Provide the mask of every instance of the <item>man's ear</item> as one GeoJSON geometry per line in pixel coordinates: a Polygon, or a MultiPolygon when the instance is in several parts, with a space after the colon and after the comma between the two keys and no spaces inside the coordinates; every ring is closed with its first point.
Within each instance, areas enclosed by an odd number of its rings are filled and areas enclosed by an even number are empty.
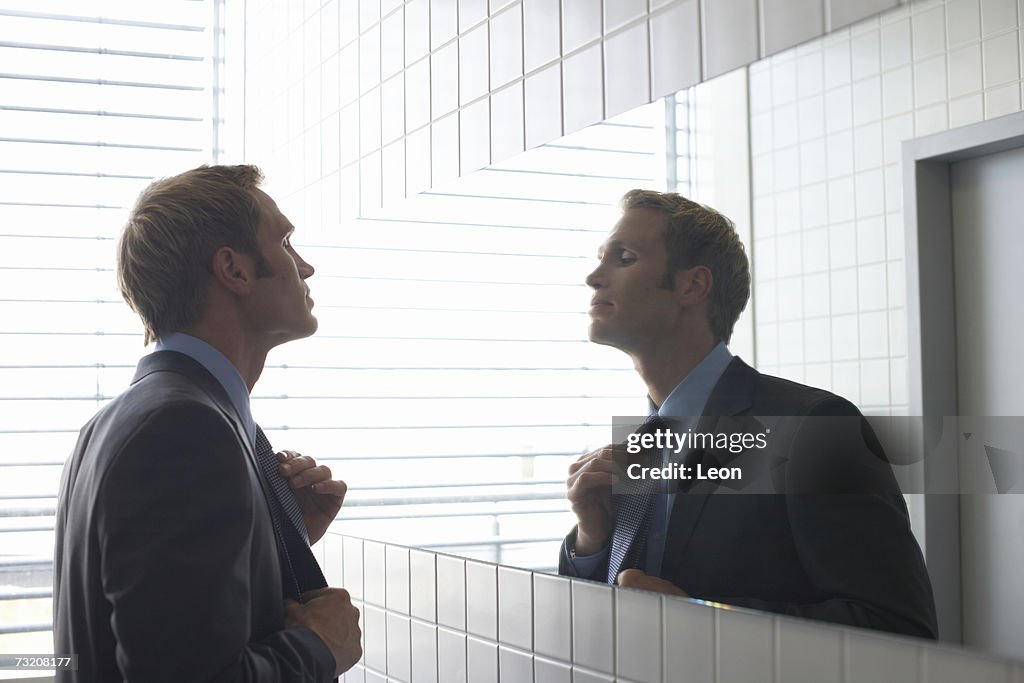
{"type": "Polygon", "coordinates": [[[681,305],[692,305],[707,300],[710,296],[713,284],[713,277],[709,267],[699,265],[688,269],[677,271],[675,282],[675,292],[681,305]]]}
{"type": "Polygon", "coordinates": [[[254,265],[251,258],[227,246],[222,246],[215,251],[211,261],[212,274],[215,281],[229,291],[237,295],[244,295],[249,293],[252,283],[255,278],[254,265]]]}

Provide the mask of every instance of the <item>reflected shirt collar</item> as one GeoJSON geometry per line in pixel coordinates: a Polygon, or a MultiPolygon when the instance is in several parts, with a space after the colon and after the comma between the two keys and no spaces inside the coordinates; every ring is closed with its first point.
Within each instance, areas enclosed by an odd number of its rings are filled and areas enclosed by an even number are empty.
{"type": "Polygon", "coordinates": [[[251,413],[249,392],[245,382],[235,366],[218,350],[206,342],[187,334],[175,332],[166,334],[156,343],[154,352],[165,351],[173,351],[184,354],[197,362],[213,375],[226,391],[245,429],[251,446],[255,443],[255,423],[251,413]]]}
{"type": "Polygon", "coordinates": [[[648,415],[657,414],[662,417],[683,417],[700,416],[714,387],[734,357],[723,342],[719,342],[685,378],[677,385],[659,409],[648,396],[648,415]]]}

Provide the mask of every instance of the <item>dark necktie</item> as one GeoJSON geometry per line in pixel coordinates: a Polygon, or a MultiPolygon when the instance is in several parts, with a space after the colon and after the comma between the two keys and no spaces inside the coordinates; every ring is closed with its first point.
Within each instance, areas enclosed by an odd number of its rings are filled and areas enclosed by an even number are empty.
{"type": "Polygon", "coordinates": [[[278,462],[273,448],[262,429],[256,425],[256,453],[263,479],[272,494],[272,499],[268,501],[277,536],[282,568],[282,587],[286,597],[298,600],[303,592],[327,586],[326,581],[318,564],[309,547],[308,534],[297,499],[287,480],[278,471],[278,462]]]}
{"type": "MultiPolygon", "coordinates": [[[[648,477],[630,483],[630,491],[613,495],[613,504],[616,509],[616,516],[612,539],[606,581],[610,584],[614,584],[620,571],[626,568],[642,567],[646,548],[646,540],[658,481],[648,477]]],[[[636,432],[640,434],[652,433],[667,426],[656,413],[648,419],[636,432]]],[[[647,466],[660,466],[662,453],[656,449],[645,449],[640,455],[641,463],[647,466]]]]}
{"type": "Polygon", "coordinates": [[[272,490],[281,508],[296,530],[307,544],[309,539],[303,516],[294,492],[291,488],[287,479],[279,473],[279,464],[273,448],[262,429],[257,424],[256,429],[256,453],[264,475],[272,490]]]}

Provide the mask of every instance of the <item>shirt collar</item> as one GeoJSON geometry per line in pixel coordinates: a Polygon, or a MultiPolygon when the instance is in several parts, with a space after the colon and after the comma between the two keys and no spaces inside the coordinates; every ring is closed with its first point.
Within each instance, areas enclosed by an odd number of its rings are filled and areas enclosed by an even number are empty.
{"type": "Polygon", "coordinates": [[[251,413],[249,392],[245,382],[235,366],[218,350],[203,340],[187,334],[175,332],[163,335],[155,346],[155,352],[164,351],[174,351],[188,356],[200,364],[216,378],[226,391],[246,431],[250,444],[254,444],[256,425],[251,413]]]}
{"type": "Polygon", "coordinates": [[[719,342],[701,361],[673,390],[665,400],[660,408],[656,407],[648,396],[649,415],[657,414],[662,417],[683,417],[700,416],[714,387],[734,357],[723,342],[719,342]]]}

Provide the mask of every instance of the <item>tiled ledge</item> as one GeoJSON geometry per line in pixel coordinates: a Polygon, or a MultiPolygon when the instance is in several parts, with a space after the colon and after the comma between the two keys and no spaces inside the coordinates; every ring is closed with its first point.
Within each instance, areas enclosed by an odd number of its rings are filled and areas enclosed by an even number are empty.
{"type": "Polygon", "coordinates": [[[365,657],[342,679],[348,683],[644,683],[691,681],[706,683],[1024,683],[1024,664],[914,639],[837,626],[528,571],[416,549],[328,533],[323,546],[325,573],[330,585],[345,587],[362,613],[365,657]]]}

